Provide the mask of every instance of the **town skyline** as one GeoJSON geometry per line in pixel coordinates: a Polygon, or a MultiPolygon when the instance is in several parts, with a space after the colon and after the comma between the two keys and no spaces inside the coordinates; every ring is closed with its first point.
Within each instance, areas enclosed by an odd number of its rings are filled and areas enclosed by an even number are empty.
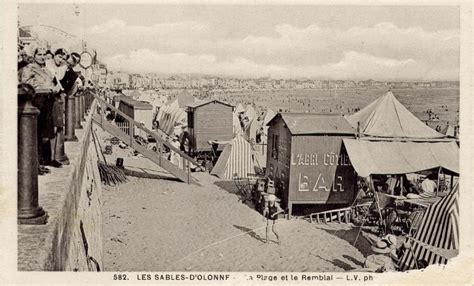
{"type": "Polygon", "coordinates": [[[459,88],[459,81],[381,81],[372,79],[360,80],[346,80],[340,79],[336,80],[324,79],[297,78],[293,79],[280,79],[268,77],[252,78],[243,78],[223,77],[207,75],[192,74],[170,75],[161,75],[153,73],[142,74],[136,73],[128,73],[120,71],[107,71],[105,64],[99,64],[96,79],[100,85],[115,88],[137,88],[160,89],[269,89],[342,89],[365,88],[369,89],[374,88],[410,88],[414,89],[421,88],[459,88]]]}

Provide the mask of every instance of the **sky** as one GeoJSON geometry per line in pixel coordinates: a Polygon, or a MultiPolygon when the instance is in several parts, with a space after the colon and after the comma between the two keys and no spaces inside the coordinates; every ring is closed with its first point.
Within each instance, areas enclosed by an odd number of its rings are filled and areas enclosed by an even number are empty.
{"type": "Polygon", "coordinates": [[[76,36],[72,38],[63,37],[50,30],[35,28],[39,35],[50,39],[56,46],[65,45],[72,49],[79,49],[78,41],[84,39],[90,49],[96,49],[99,60],[106,63],[109,70],[117,70],[138,73],[179,74],[202,74],[243,78],[269,77],[274,78],[301,78],[375,80],[459,80],[460,32],[459,6],[355,6],[287,5],[205,5],[95,4],[20,4],[18,11],[20,26],[33,25],[46,25],[56,27],[76,36]]]}

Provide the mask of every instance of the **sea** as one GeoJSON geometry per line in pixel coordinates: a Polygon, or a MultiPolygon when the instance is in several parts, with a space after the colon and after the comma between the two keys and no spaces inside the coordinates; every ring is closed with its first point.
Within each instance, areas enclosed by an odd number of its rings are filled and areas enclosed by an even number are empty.
{"type": "MultiPolygon", "coordinates": [[[[317,90],[306,89],[304,90],[261,90],[229,92],[218,92],[214,94],[215,98],[234,104],[240,103],[244,105],[252,104],[261,112],[268,108],[276,112],[280,111],[287,112],[303,112],[337,114],[353,114],[357,109],[361,109],[387,92],[387,90],[375,89],[317,90]]],[[[397,99],[411,112],[418,118],[423,121],[429,121],[429,116],[428,111],[431,110],[431,116],[437,118],[428,122],[433,128],[437,125],[444,127],[448,124],[455,126],[459,124],[460,94],[458,89],[449,89],[445,88],[441,89],[428,88],[426,89],[393,89],[391,90],[397,99]]]]}

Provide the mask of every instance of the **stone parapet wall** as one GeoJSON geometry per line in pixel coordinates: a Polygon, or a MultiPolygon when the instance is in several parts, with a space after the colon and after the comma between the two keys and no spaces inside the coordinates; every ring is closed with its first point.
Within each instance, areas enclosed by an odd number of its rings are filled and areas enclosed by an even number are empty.
{"type": "Polygon", "coordinates": [[[50,174],[39,177],[39,203],[48,213],[49,217],[46,225],[18,225],[18,271],[94,271],[103,270],[102,257],[101,201],[102,195],[101,185],[97,162],[98,156],[91,133],[92,129],[92,122],[89,115],[83,123],[84,129],[76,130],[79,142],[66,142],[66,152],[70,160],[71,164],[58,169],[52,169],[50,174]]]}

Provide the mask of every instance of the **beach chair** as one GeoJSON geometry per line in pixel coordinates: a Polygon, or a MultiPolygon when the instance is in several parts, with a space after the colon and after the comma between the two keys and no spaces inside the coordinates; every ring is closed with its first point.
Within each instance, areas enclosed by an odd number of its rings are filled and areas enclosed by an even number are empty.
{"type": "Polygon", "coordinates": [[[409,216],[406,222],[406,226],[408,230],[407,234],[410,236],[414,236],[416,232],[419,228],[420,227],[424,212],[424,210],[420,210],[416,211],[413,211],[409,216]]]}
{"type": "Polygon", "coordinates": [[[248,177],[246,178],[239,177],[237,173],[233,173],[233,180],[237,188],[237,195],[239,196],[239,200],[243,203],[244,203],[248,200],[252,200],[251,189],[251,185],[250,181],[248,177]]]}

